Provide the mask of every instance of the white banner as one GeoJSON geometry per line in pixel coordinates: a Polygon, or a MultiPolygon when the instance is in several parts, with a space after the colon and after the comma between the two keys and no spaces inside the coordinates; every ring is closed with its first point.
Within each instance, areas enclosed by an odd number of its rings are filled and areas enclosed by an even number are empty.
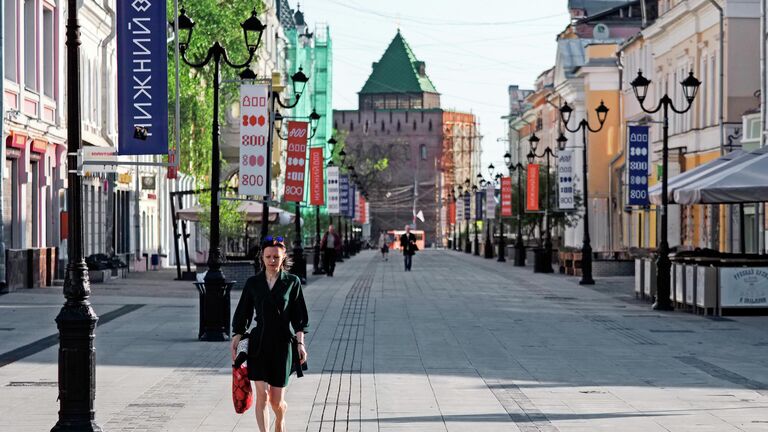
{"type": "Polygon", "coordinates": [[[372,219],[371,217],[370,210],[369,202],[366,200],[365,204],[366,224],[370,224],[372,219]]]}
{"type": "Polygon", "coordinates": [[[463,199],[459,199],[456,203],[456,220],[457,224],[461,224],[463,220],[464,222],[465,216],[465,206],[464,201],[463,199]]]}
{"type": "Polygon", "coordinates": [[[270,89],[268,84],[249,84],[240,86],[240,116],[239,189],[239,195],[264,196],[269,196],[270,162],[269,143],[271,124],[269,109],[269,97],[270,89]]]}
{"type": "Polygon", "coordinates": [[[486,185],[486,189],[485,194],[486,194],[485,211],[485,217],[490,220],[495,218],[495,210],[496,206],[495,195],[495,186],[491,181],[486,185]]]}
{"type": "Polygon", "coordinates": [[[326,190],[327,196],[327,203],[326,203],[329,214],[334,215],[340,214],[339,187],[339,168],[335,166],[327,167],[326,173],[327,177],[327,186],[326,190]]]}
{"type": "Polygon", "coordinates": [[[573,150],[562,150],[558,152],[558,163],[557,167],[558,179],[558,208],[567,210],[575,208],[573,188],[573,150]]]}
{"type": "Polygon", "coordinates": [[[739,268],[719,267],[721,307],[741,307],[764,308],[768,307],[768,268],[739,268]]]}

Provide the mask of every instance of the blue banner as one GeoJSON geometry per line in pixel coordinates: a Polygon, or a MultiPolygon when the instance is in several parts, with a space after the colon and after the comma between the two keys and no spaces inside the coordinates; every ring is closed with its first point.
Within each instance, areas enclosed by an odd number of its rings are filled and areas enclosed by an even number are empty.
{"type": "Polygon", "coordinates": [[[471,198],[469,193],[468,192],[464,194],[464,217],[467,221],[471,220],[471,198]]]}
{"type": "Polygon", "coordinates": [[[636,206],[645,206],[649,204],[648,189],[649,157],[649,126],[629,126],[628,131],[629,135],[628,192],[628,204],[636,206]]]}
{"type": "Polygon", "coordinates": [[[485,219],[483,217],[484,204],[483,206],[483,198],[485,194],[484,191],[476,191],[475,194],[476,204],[475,202],[476,216],[475,221],[476,219],[476,221],[485,219]]]}
{"type": "Polygon", "coordinates": [[[168,96],[167,43],[166,39],[167,29],[166,2],[157,0],[117,0],[117,58],[118,124],[118,155],[168,154],[168,96]]]}
{"type": "Polygon", "coordinates": [[[349,206],[348,218],[354,219],[356,215],[356,208],[357,204],[356,193],[357,192],[355,184],[351,184],[349,188],[349,201],[350,205],[349,206]]]}
{"type": "Polygon", "coordinates": [[[348,217],[349,213],[350,202],[349,195],[349,175],[339,175],[339,192],[340,214],[345,217],[348,217]]]}

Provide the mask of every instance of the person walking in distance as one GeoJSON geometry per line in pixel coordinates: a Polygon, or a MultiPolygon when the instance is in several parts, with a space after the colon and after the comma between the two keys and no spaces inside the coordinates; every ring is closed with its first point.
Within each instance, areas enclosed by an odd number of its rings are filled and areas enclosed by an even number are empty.
{"type": "Polygon", "coordinates": [[[405,229],[405,233],[400,236],[400,245],[404,255],[405,271],[411,271],[412,262],[413,256],[418,249],[416,242],[416,238],[414,234],[410,232],[410,226],[406,224],[405,229]]]}
{"type": "Polygon", "coordinates": [[[269,406],[275,412],[275,432],[285,432],[287,404],[284,397],[290,374],[295,373],[300,378],[306,366],[307,356],[304,340],[309,324],[308,313],[299,278],[289,273],[290,263],[282,237],[266,236],[257,259],[261,271],[246,281],[232,321],[233,336],[231,346],[233,362],[238,358],[239,346],[242,339],[247,339],[246,357],[248,378],[255,384],[255,411],[258,428],[262,432],[267,432],[270,425],[269,406]]]}
{"type": "Polygon", "coordinates": [[[388,234],[384,230],[380,230],[380,235],[378,241],[378,247],[382,255],[382,259],[385,261],[388,261],[388,256],[390,240],[388,234]]]}
{"type": "Polygon", "coordinates": [[[332,223],[328,228],[327,232],[323,236],[321,242],[321,247],[323,254],[324,269],[327,276],[332,277],[335,270],[337,253],[340,253],[342,245],[341,238],[335,231],[332,223]]]}

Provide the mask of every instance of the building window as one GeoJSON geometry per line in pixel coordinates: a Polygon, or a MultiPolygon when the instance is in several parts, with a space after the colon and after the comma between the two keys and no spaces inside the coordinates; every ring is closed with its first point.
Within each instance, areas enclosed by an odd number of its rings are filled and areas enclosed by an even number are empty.
{"type": "Polygon", "coordinates": [[[54,11],[48,8],[44,8],[43,12],[43,89],[44,95],[54,98],[54,41],[54,11]]]}
{"type": "Polygon", "coordinates": [[[417,128],[417,124],[415,120],[413,122],[413,130],[415,131],[417,128]]]}
{"type": "Polygon", "coordinates": [[[433,130],[433,126],[431,118],[428,123],[428,130],[431,131],[433,130]]]}
{"type": "Polygon", "coordinates": [[[428,154],[427,147],[425,144],[421,144],[420,147],[420,156],[421,160],[426,160],[428,154]]]}
{"type": "Polygon", "coordinates": [[[35,5],[35,0],[24,0],[24,72],[25,78],[23,79],[28,90],[37,91],[36,69],[37,57],[35,14],[36,10],[35,5]]]}
{"type": "Polygon", "coordinates": [[[421,97],[412,97],[410,101],[410,104],[411,108],[416,109],[421,109],[423,106],[421,97]]]}
{"type": "Polygon", "coordinates": [[[385,123],[382,119],[381,124],[381,130],[382,132],[385,131],[385,123]]]}
{"type": "Polygon", "coordinates": [[[17,53],[16,49],[17,45],[16,35],[17,31],[16,26],[16,18],[17,14],[16,7],[16,0],[3,0],[4,4],[5,12],[3,24],[4,68],[4,77],[14,82],[17,82],[17,53]]]}
{"type": "Polygon", "coordinates": [[[375,96],[373,100],[373,108],[376,109],[383,109],[384,107],[384,97],[382,96],[375,96]]]}

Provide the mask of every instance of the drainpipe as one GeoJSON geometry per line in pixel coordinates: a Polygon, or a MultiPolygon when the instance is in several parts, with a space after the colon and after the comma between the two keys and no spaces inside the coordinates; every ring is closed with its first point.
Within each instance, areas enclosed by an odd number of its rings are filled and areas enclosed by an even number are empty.
{"type": "MultiPolygon", "coordinates": [[[[101,97],[102,105],[101,136],[112,148],[116,147],[114,142],[110,137],[108,109],[106,108],[110,106],[110,90],[113,80],[108,71],[110,63],[109,48],[116,35],[116,25],[115,12],[111,7],[109,1],[105,0],[102,4],[109,17],[111,25],[110,32],[100,45],[102,57],[101,73],[102,77],[102,89],[101,97]]],[[[101,246],[106,247],[106,251],[109,256],[117,253],[116,232],[115,227],[116,173],[107,173],[108,191],[106,209],[106,244],[101,246]]]]}
{"type": "MultiPolygon", "coordinates": [[[[0,138],[3,137],[5,115],[4,100],[4,30],[4,6],[5,2],[0,2],[0,138]]],[[[4,291],[6,284],[6,277],[4,231],[2,228],[4,218],[2,205],[0,205],[0,291],[4,291]]],[[[5,157],[4,158],[5,148],[4,140],[0,141],[2,157],[0,161],[0,182],[2,182],[4,177],[5,157]]],[[[3,192],[3,188],[0,186],[0,202],[4,202],[3,192]]]]}
{"type": "Polygon", "coordinates": [[[707,0],[718,10],[719,16],[719,86],[718,90],[719,96],[719,121],[720,143],[720,156],[724,155],[725,148],[724,115],[724,54],[724,11],[717,1],[713,0],[707,0]]]}
{"type": "MultiPolygon", "coordinates": [[[[624,154],[624,145],[622,145],[618,154],[612,158],[609,164],[609,185],[608,208],[608,240],[609,246],[612,252],[614,251],[613,236],[613,192],[613,181],[614,165],[624,154]]],[[[617,62],[617,66],[619,77],[619,95],[618,99],[619,105],[619,120],[623,119],[624,114],[623,109],[623,100],[622,96],[623,86],[623,62],[622,64],[620,53],[616,52],[617,62]]]]}

